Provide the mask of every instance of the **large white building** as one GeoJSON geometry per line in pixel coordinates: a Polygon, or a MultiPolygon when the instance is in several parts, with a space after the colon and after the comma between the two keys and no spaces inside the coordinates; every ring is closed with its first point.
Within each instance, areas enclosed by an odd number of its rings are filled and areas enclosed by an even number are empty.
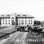
{"type": "Polygon", "coordinates": [[[15,24],[15,14],[10,14],[8,15],[0,15],[0,25],[3,26],[11,26],[15,24]]]}
{"type": "Polygon", "coordinates": [[[32,15],[24,14],[10,14],[6,15],[0,15],[0,25],[3,26],[10,26],[14,25],[19,26],[28,26],[26,25],[33,26],[34,24],[34,17],[32,15]]]}
{"type": "Polygon", "coordinates": [[[16,25],[19,26],[28,26],[26,25],[33,26],[34,24],[34,17],[32,15],[24,14],[17,14],[16,17],[16,25]]]}

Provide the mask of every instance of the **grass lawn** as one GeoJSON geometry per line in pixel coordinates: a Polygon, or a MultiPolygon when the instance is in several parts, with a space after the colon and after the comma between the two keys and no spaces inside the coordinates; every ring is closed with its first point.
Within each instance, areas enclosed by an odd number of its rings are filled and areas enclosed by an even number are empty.
{"type": "Polygon", "coordinates": [[[9,27],[8,26],[0,26],[0,29],[4,29],[9,27]]]}
{"type": "Polygon", "coordinates": [[[2,30],[4,29],[0,30],[0,39],[3,39],[8,37],[7,34],[8,36],[10,32],[11,33],[15,31],[15,28],[13,27],[9,27],[11,28],[8,28],[4,30],[2,30]]]}
{"type": "Polygon", "coordinates": [[[16,30],[14,26],[12,26],[4,29],[0,29],[0,33],[10,33],[16,30]]]}

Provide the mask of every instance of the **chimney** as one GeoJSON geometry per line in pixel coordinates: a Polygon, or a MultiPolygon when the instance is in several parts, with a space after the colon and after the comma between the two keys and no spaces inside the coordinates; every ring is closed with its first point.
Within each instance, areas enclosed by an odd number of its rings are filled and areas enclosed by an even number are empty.
{"type": "Polygon", "coordinates": [[[16,14],[16,13],[15,12],[15,14],[16,14]]]}
{"type": "Polygon", "coordinates": [[[16,12],[15,15],[16,17],[16,12]]]}

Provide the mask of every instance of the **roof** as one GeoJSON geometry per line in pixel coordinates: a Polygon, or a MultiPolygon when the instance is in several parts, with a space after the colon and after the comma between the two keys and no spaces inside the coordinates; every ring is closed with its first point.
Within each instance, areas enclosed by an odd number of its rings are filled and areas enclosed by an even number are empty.
{"type": "Polygon", "coordinates": [[[15,14],[0,14],[0,17],[9,17],[14,15],[15,17],[15,14]]]}
{"type": "Polygon", "coordinates": [[[16,17],[32,17],[35,18],[31,15],[27,14],[16,14],[16,17]]]}
{"type": "Polygon", "coordinates": [[[17,17],[30,17],[34,18],[34,16],[27,14],[3,14],[5,15],[1,14],[0,17],[5,16],[13,16],[13,15],[17,17]]]}

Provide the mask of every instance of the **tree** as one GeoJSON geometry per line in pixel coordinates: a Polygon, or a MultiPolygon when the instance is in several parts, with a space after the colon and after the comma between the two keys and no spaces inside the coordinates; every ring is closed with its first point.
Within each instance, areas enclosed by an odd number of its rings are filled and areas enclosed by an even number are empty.
{"type": "Polygon", "coordinates": [[[44,21],[42,21],[41,24],[42,27],[44,27],[44,21]]]}
{"type": "Polygon", "coordinates": [[[39,21],[34,21],[34,25],[41,25],[41,22],[39,21]]]}

